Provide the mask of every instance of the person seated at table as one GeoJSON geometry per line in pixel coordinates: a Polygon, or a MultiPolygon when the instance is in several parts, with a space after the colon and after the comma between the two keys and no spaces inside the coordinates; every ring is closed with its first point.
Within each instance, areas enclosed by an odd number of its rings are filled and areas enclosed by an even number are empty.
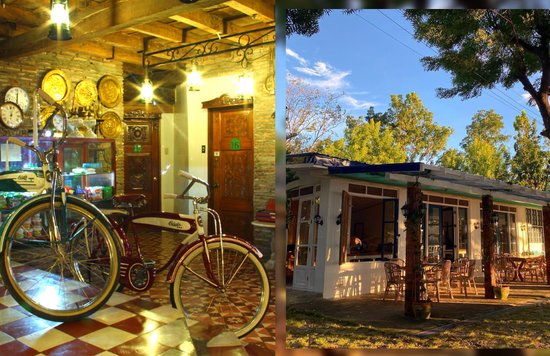
{"type": "Polygon", "coordinates": [[[350,252],[353,253],[358,253],[362,252],[366,250],[366,243],[361,240],[358,236],[353,236],[351,239],[351,247],[350,252]]]}

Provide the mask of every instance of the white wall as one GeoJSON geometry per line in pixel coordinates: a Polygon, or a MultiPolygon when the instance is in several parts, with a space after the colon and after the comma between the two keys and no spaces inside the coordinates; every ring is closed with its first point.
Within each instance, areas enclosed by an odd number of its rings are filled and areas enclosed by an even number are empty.
{"type": "MultiPolygon", "coordinates": [[[[170,165],[171,169],[163,176],[162,193],[181,193],[188,181],[176,175],[179,170],[184,170],[195,176],[207,181],[208,177],[208,110],[202,108],[202,102],[211,100],[225,94],[234,94],[237,75],[208,78],[204,78],[200,91],[188,91],[186,85],[181,85],[176,88],[175,113],[172,118],[164,113],[161,122],[161,148],[173,146],[173,151],[165,155],[161,151],[161,165],[162,169],[170,165]],[[202,153],[202,146],[205,146],[205,153],[202,153]]],[[[186,213],[191,213],[191,202],[177,201],[175,202],[163,202],[163,209],[175,208],[177,212],[186,213]]],[[[200,196],[204,194],[204,188],[196,185],[189,193],[200,196]]]]}
{"type": "Polygon", "coordinates": [[[160,159],[161,181],[161,211],[174,211],[174,200],[170,199],[162,199],[162,196],[166,193],[176,193],[174,189],[174,180],[175,176],[173,167],[174,165],[174,154],[175,150],[173,145],[174,141],[174,114],[165,114],[167,113],[161,115],[160,126],[160,159]]]}

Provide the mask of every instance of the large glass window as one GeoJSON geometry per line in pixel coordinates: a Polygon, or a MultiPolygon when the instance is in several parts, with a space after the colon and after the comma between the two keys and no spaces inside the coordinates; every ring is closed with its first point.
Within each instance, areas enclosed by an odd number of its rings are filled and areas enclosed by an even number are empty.
{"type": "Polygon", "coordinates": [[[543,229],[543,225],[542,210],[526,209],[527,223],[527,228],[528,242],[527,251],[529,254],[538,255],[542,254],[544,250],[543,229]]]}
{"type": "Polygon", "coordinates": [[[397,250],[396,246],[397,212],[397,200],[393,199],[384,199],[356,196],[352,196],[350,219],[350,231],[347,249],[347,260],[352,262],[377,260],[384,259],[390,259],[396,256],[397,250]]]}
{"type": "Polygon", "coordinates": [[[515,214],[511,213],[501,212],[497,212],[498,221],[495,227],[496,239],[497,242],[496,251],[497,254],[518,254],[517,246],[516,219],[515,214]]]}

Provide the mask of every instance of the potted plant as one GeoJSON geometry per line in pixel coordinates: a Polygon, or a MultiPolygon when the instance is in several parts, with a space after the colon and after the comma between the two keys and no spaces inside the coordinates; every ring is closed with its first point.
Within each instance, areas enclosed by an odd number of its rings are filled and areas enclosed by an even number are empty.
{"type": "Polygon", "coordinates": [[[499,273],[498,269],[503,268],[503,264],[507,263],[506,262],[495,257],[496,264],[496,268],[495,272],[496,276],[495,280],[496,282],[495,286],[493,286],[493,290],[495,298],[501,300],[505,301],[508,297],[510,292],[510,286],[506,284],[503,283],[503,278],[502,280],[501,273],[499,273]]]}
{"type": "Polygon", "coordinates": [[[510,290],[510,286],[506,285],[497,285],[493,287],[494,294],[496,299],[503,300],[504,302],[508,298],[510,290]]]}
{"type": "Polygon", "coordinates": [[[431,314],[432,306],[432,302],[427,291],[426,285],[424,281],[424,271],[422,265],[418,264],[415,269],[417,276],[416,281],[419,281],[419,287],[414,289],[417,291],[413,303],[413,309],[414,317],[419,320],[426,320],[430,318],[431,314]]]}

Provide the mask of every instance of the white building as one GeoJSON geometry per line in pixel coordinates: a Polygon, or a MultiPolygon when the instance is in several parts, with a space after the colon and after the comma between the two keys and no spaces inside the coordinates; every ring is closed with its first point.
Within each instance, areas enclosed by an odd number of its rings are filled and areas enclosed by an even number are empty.
{"type": "Polygon", "coordinates": [[[405,218],[401,210],[407,199],[407,183],[420,182],[426,211],[422,227],[422,255],[427,258],[437,257],[453,260],[463,256],[477,260],[477,266],[481,266],[481,200],[483,195],[492,195],[498,253],[508,253],[516,255],[544,255],[542,207],[550,203],[550,193],[535,190],[445,168],[418,163],[371,165],[313,153],[287,155],[287,169],[291,178],[287,184],[288,213],[287,234],[288,247],[293,259],[292,289],[322,292],[324,298],[336,298],[383,291],[385,287],[384,261],[393,258],[405,259],[405,218]]]}

